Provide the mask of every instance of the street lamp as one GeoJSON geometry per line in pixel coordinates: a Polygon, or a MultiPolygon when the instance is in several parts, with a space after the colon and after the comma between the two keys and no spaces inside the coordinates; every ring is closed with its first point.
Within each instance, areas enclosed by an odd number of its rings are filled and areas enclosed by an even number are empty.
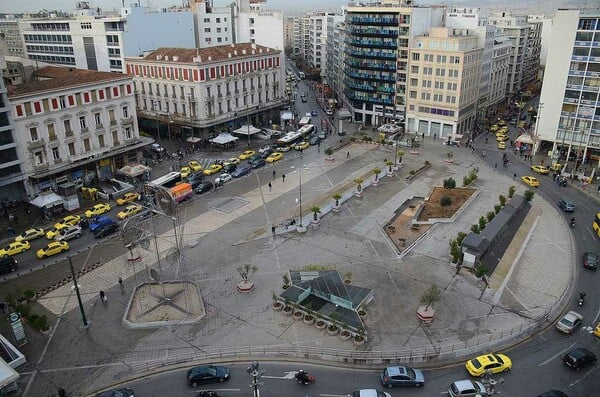
{"type": "Polygon", "coordinates": [[[159,126],[159,113],[158,111],[160,103],[159,101],[152,101],[152,106],[156,114],[156,135],[155,140],[159,140],[160,135],[159,126]]]}
{"type": "MultiPolygon", "coordinates": [[[[299,229],[302,230],[303,226],[302,205],[302,171],[303,169],[307,170],[306,165],[303,165],[297,169],[300,172],[299,177],[299,200],[298,198],[299,206],[299,229]]],[[[291,166],[292,170],[293,169],[297,168],[295,166],[291,166]]]]}
{"type": "Polygon", "coordinates": [[[532,157],[536,154],[539,147],[539,139],[538,135],[539,125],[540,121],[541,111],[543,108],[544,104],[541,102],[539,102],[537,111],[536,116],[536,122],[533,140],[533,146],[532,157]]]}
{"type": "Polygon", "coordinates": [[[81,318],[82,316],[83,327],[87,329],[89,327],[89,323],[86,316],[83,304],[81,299],[81,295],[79,289],[77,281],[77,277],[73,267],[71,256],[66,257],[68,260],[73,281],[79,308],[80,310],[81,318]]]}

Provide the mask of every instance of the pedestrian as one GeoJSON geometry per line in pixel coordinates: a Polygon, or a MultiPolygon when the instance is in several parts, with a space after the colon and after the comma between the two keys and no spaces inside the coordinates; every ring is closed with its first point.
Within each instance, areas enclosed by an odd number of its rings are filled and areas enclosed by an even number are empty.
{"type": "Polygon", "coordinates": [[[422,136],[422,141],[424,141],[424,137],[425,135],[423,131],[422,136]]]}
{"type": "Polygon", "coordinates": [[[433,139],[436,140],[437,136],[436,132],[435,134],[434,132],[433,139]]]}
{"type": "Polygon", "coordinates": [[[275,179],[276,174],[276,170],[274,170],[273,169],[272,174],[273,179],[275,179]]]}
{"type": "Polygon", "coordinates": [[[282,182],[285,182],[285,174],[282,174],[282,182]]]}
{"type": "Polygon", "coordinates": [[[486,137],[485,140],[485,144],[488,144],[488,137],[486,137]]]}
{"type": "Polygon", "coordinates": [[[346,158],[348,159],[352,158],[350,157],[350,153],[348,150],[346,158]]]}
{"type": "Polygon", "coordinates": [[[105,292],[102,290],[101,289],[99,293],[100,297],[100,298],[102,302],[106,302],[107,300],[107,298],[105,292]]]}
{"type": "Polygon", "coordinates": [[[274,235],[275,237],[276,231],[276,229],[274,225],[272,225],[271,229],[273,237],[274,235]]]}
{"type": "Polygon", "coordinates": [[[486,150],[482,151],[482,157],[485,158],[486,156],[486,152],[484,151],[486,150]]]}
{"type": "Polygon", "coordinates": [[[517,175],[515,172],[513,175],[513,179],[516,179],[517,175]]]}
{"type": "Polygon", "coordinates": [[[120,276],[118,279],[118,284],[119,282],[120,287],[123,287],[123,280],[120,276]]]}
{"type": "Polygon", "coordinates": [[[494,168],[497,169],[497,165],[498,165],[496,161],[494,168]]]}
{"type": "Polygon", "coordinates": [[[64,388],[60,387],[58,389],[58,396],[61,397],[66,397],[66,392],[64,388]]]}
{"type": "Polygon", "coordinates": [[[271,191],[272,187],[272,185],[270,181],[268,184],[269,191],[271,191]]]}
{"type": "Polygon", "coordinates": [[[471,146],[472,153],[476,152],[475,151],[475,150],[474,146],[471,146]]]}

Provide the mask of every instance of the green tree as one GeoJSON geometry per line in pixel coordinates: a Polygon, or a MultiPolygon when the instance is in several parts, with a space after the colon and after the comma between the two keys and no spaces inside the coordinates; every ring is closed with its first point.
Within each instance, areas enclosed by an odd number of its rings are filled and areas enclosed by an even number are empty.
{"type": "Polygon", "coordinates": [[[248,264],[243,264],[245,265],[236,268],[237,271],[240,275],[243,281],[248,282],[252,277],[257,270],[258,268],[257,266],[248,264]]]}
{"type": "Polygon", "coordinates": [[[524,194],[524,196],[527,201],[531,201],[533,198],[535,194],[533,190],[529,189],[527,189],[524,194]]]}
{"type": "Polygon", "coordinates": [[[383,171],[380,168],[376,167],[372,169],[372,171],[375,175],[375,179],[377,182],[379,174],[383,171]]]}
{"type": "Polygon", "coordinates": [[[342,197],[343,196],[339,193],[337,192],[333,194],[332,197],[335,201],[335,206],[338,207],[339,207],[339,201],[342,197]]]}
{"type": "Polygon", "coordinates": [[[426,310],[427,310],[435,303],[440,300],[441,296],[441,292],[439,288],[435,285],[431,285],[431,287],[424,292],[420,299],[420,303],[425,304],[426,306],[426,310]]]}

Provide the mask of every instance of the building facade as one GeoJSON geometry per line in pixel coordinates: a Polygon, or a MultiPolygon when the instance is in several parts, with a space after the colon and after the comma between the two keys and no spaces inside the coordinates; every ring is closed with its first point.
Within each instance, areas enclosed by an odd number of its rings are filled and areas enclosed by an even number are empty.
{"type": "Polygon", "coordinates": [[[0,33],[3,33],[8,47],[7,51],[4,55],[9,56],[24,57],[25,51],[20,30],[19,29],[18,20],[14,19],[0,19],[0,33]]]}
{"type": "Polygon", "coordinates": [[[331,86],[331,87],[336,99],[343,89],[344,63],[344,50],[345,28],[345,23],[342,16],[333,15],[327,18],[327,29],[328,33],[327,38],[326,76],[326,83],[331,86]]]}
{"type": "Polygon", "coordinates": [[[410,71],[407,102],[406,121],[407,130],[418,134],[449,139],[455,134],[462,135],[468,133],[473,129],[475,122],[476,105],[479,98],[483,52],[477,36],[465,34],[463,30],[444,27],[431,28],[426,35],[416,36],[410,51],[408,66],[410,71]]]}
{"type": "Polygon", "coordinates": [[[9,87],[9,99],[16,130],[20,131],[16,141],[22,171],[26,179],[25,188],[27,195],[32,196],[44,190],[55,189],[61,183],[72,182],[78,187],[90,184],[95,180],[107,180],[113,177],[119,168],[141,160],[141,148],[153,141],[139,137],[136,114],[133,78],[129,75],[52,66],[40,69],[37,73],[38,81],[9,87]]]}
{"type": "Polygon", "coordinates": [[[408,64],[409,58],[409,44],[412,37],[426,33],[431,26],[442,26],[445,12],[444,7],[413,7],[406,5],[401,1],[388,0],[374,6],[368,5],[364,7],[352,6],[347,8],[344,53],[344,76],[343,101],[353,115],[354,120],[366,124],[379,125],[394,119],[403,119],[405,112],[407,84],[409,76],[408,64]]]}
{"type": "Polygon", "coordinates": [[[563,162],[568,159],[580,164],[592,164],[594,169],[598,167],[600,156],[600,13],[590,11],[586,12],[579,10],[559,10],[553,20],[550,43],[541,93],[537,122],[534,131],[534,151],[541,150],[549,155],[553,162],[563,162]]]}
{"type": "Polygon", "coordinates": [[[154,120],[193,128],[201,133],[216,132],[234,129],[249,121],[257,125],[267,125],[279,118],[279,110],[286,102],[284,52],[249,43],[198,49],[160,48],[142,57],[127,58],[127,71],[134,76],[137,96],[137,104],[140,115],[150,121],[154,120]]]}

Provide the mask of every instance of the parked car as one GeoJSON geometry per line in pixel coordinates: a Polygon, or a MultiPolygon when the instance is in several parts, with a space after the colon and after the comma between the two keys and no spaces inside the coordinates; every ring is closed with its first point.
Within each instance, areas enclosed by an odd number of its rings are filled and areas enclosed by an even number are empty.
{"type": "Polygon", "coordinates": [[[262,155],[267,151],[271,150],[271,147],[268,145],[264,145],[260,147],[258,152],[261,156],[262,155]]]}
{"type": "Polygon", "coordinates": [[[194,191],[197,194],[202,194],[208,192],[210,192],[213,188],[214,186],[212,182],[209,182],[208,181],[200,183],[194,191]]]}
{"type": "Polygon", "coordinates": [[[31,248],[30,243],[27,241],[10,242],[6,247],[0,249],[0,258],[3,258],[21,253],[31,248]]]}
{"type": "Polygon", "coordinates": [[[140,200],[140,194],[136,192],[128,192],[121,197],[116,200],[117,205],[122,206],[129,203],[140,200]]]}
{"type": "Polygon", "coordinates": [[[139,205],[135,204],[133,204],[128,206],[117,214],[117,218],[121,220],[125,219],[134,215],[142,211],[143,207],[139,205]]]}
{"type": "Polygon", "coordinates": [[[161,145],[157,143],[154,143],[150,145],[150,150],[153,152],[159,154],[161,154],[166,151],[165,150],[161,145]]]}
{"type": "Polygon", "coordinates": [[[222,170],[223,166],[219,164],[213,164],[211,165],[203,171],[204,175],[206,176],[214,174],[222,170]]]}
{"type": "Polygon", "coordinates": [[[570,311],[562,317],[560,321],[556,324],[556,328],[561,332],[569,334],[573,333],[576,328],[581,324],[583,317],[582,315],[574,311],[570,311]]]}
{"type": "Polygon", "coordinates": [[[265,166],[266,163],[265,160],[261,158],[262,159],[257,160],[253,162],[249,163],[253,169],[256,169],[265,166]]]}
{"type": "Polygon", "coordinates": [[[218,183],[221,185],[232,180],[232,176],[228,173],[221,173],[215,180],[215,185],[217,182],[218,179],[218,183]]]}
{"type": "Polygon", "coordinates": [[[99,397],[134,397],[134,392],[132,389],[126,388],[123,388],[119,389],[113,389],[102,393],[96,396],[99,397]]]}
{"type": "Polygon", "coordinates": [[[274,150],[270,148],[265,150],[264,150],[262,154],[261,153],[261,158],[265,159],[271,155],[274,151],[274,150]]]}
{"type": "Polygon", "coordinates": [[[568,200],[561,200],[558,202],[558,206],[565,212],[574,212],[575,208],[575,204],[572,202],[568,200]]]}
{"type": "Polygon", "coordinates": [[[278,152],[286,152],[291,150],[291,147],[287,145],[279,145],[275,147],[275,150],[278,152]]]}
{"type": "Polygon", "coordinates": [[[587,252],[583,254],[582,263],[583,267],[592,270],[597,270],[599,262],[600,262],[599,257],[597,254],[591,252],[587,252]]]}
{"type": "Polygon", "coordinates": [[[114,233],[118,231],[119,227],[119,225],[115,223],[111,223],[103,226],[99,228],[94,232],[94,236],[97,238],[103,238],[114,233]]]}
{"type": "Polygon", "coordinates": [[[577,371],[586,366],[595,364],[597,360],[596,356],[592,352],[585,348],[576,348],[563,356],[563,363],[573,369],[577,371]]]}
{"type": "Polygon", "coordinates": [[[93,219],[89,226],[90,230],[90,231],[94,232],[98,229],[106,225],[110,224],[115,223],[113,219],[107,216],[101,216],[93,218],[93,219]]]}
{"type": "Polygon", "coordinates": [[[82,218],[78,215],[69,215],[64,217],[57,222],[57,224],[65,224],[71,226],[78,224],[81,219],[82,218]]]}
{"type": "Polygon", "coordinates": [[[233,178],[238,178],[245,175],[249,174],[251,172],[252,168],[250,165],[246,165],[236,168],[237,169],[230,173],[233,178]]]}
{"type": "Polygon", "coordinates": [[[356,390],[352,392],[352,397],[392,397],[389,393],[381,391],[374,389],[359,389],[361,390],[356,390]]]}
{"type": "Polygon", "coordinates": [[[54,241],[47,244],[46,247],[39,249],[36,253],[37,259],[42,259],[54,255],[67,251],[70,248],[68,243],[65,241],[54,241]]]}
{"type": "Polygon", "coordinates": [[[460,380],[452,383],[448,390],[448,394],[452,397],[474,397],[479,395],[482,396],[488,396],[489,394],[486,388],[482,383],[478,381],[466,380],[460,380]]]}
{"type": "Polygon", "coordinates": [[[103,214],[111,210],[111,206],[107,203],[100,203],[95,205],[91,208],[89,210],[85,211],[85,215],[87,218],[91,218],[91,217],[103,214]]]}
{"type": "Polygon", "coordinates": [[[60,231],[61,230],[70,227],[68,224],[56,223],[53,228],[46,233],[46,238],[50,240],[52,240],[57,236],[60,231]]]}
{"type": "Polygon", "coordinates": [[[187,181],[192,187],[194,189],[201,183],[203,182],[204,178],[204,177],[203,173],[197,173],[190,175],[187,179],[187,181]]]}
{"type": "Polygon", "coordinates": [[[205,365],[191,368],[187,372],[187,382],[189,386],[196,387],[201,384],[210,383],[223,382],[229,380],[230,372],[228,368],[224,366],[205,365]]]}
{"type": "Polygon", "coordinates": [[[15,242],[26,241],[30,241],[38,238],[44,236],[45,233],[43,229],[39,228],[31,228],[33,229],[29,229],[15,237],[15,242]]]}
{"type": "Polygon", "coordinates": [[[398,366],[388,367],[383,370],[380,376],[382,384],[389,388],[399,386],[403,386],[420,387],[424,385],[425,381],[425,377],[422,370],[408,367],[398,366]]]}
{"type": "Polygon", "coordinates": [[[237,164],[226,164],[228,165],[224,165],[222,171],[226,173],[231,173],[235,170],[237,169],[237,164]]]}
{"type": "Polygon", "coordinates": [[[67,241],[76,238],[81,237],[82,233],[82,229],[80,225],[75,225],[61,230],[57,236],[54,238],[58,241],[67,241]]]}
{"type": "Polygon", "coordinates": [[[310,137],[309,142],[308,140],[309,145],[317,145],[320,141],[320,139],[318,135],[312,135],[314,136],[310,137]]]}
{"type": "Polygon", "coordinates": [[[16,271],[18,267],[18,263],[17,260],[11,257],[8,257],[0,259],[0,274],[5,274],[10,273],[16,271]]]}

